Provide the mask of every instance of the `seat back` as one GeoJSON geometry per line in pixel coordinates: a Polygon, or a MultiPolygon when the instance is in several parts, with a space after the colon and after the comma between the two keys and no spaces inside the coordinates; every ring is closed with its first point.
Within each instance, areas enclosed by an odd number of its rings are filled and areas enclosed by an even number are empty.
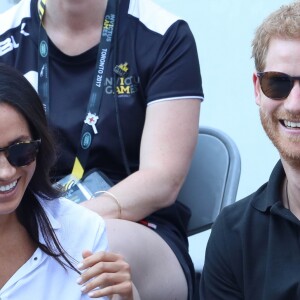
{"type": "Polygon", "coordinates": [[[178,196],[178,200],[185,204],[191,209],[192,215],[189,223],[188,232],[189,236],[203,231],[210,228],[218,215],[222,208],[231,203],[235,202],[240,176],[241,165],[240,156],[237,146],[229,136],[222,131],[216,128],[201,126],[199,130],[198,140],[191,166],[183,186],[178,196]]]}

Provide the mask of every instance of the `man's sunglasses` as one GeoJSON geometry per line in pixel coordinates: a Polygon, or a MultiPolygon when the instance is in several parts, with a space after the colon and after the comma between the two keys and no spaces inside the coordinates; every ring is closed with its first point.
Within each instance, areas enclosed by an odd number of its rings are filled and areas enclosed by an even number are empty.
{"type": "Polygon", "coordinates": [[[291,91],[293,87],[296,80],[300,80],[300,76],[294,77],[291,76],[287,74],[280,72],[275,72],[271,71],[269,72],[258,72],[257,75],[258,76],[261,88],[265,96],[274,100],[282,100],[287,98],[291,91]]]}
{"type": "Polygon", "coordinates": [[[39,140],[29,141],[25,141],[16,143],[9,146],[8,147],[0,148],[0,152],[4,152],[6,157],[8,161],[11,165],[16,167],[20,167],[28,165],[33,162],[36,158],[39,148],[41,142],[40,138],[39,140]]]}

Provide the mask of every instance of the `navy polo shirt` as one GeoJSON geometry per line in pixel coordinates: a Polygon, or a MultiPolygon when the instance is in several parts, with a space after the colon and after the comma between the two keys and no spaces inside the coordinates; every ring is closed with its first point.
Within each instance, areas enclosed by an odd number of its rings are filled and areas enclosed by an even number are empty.
{"type": "Polygon", "coordinates": [[[220,299],[224,300],[243,299],[256,300],[260,299],[275,300],[300,299],[300,221],[287,209],[282,205],[282,188],[285,177],[285,173],[280,160],[275,167],[268,182],[258,189],[255,193],[236,203],[227,207],[223,210],[215,223],[207,246],[205,263],[201,280],[201,299],[215,300],[220,299]]]}
{"type": "MultiPolygon", "coordinates": [[[[108,59],[107,73],[103,79],[104,91],[98,115],[99,119],[96,125],[98,132],[94,137],[85,170],[99,167],[112,181],[117,182],[128,176],[124,166],[121,142],[121,132],[130,170],[134,172],[138,170],[140,146],[147,105],[172,99],[203,99],[203,95],[198,57],[195,40],[186,22],[164,10],[151,1],[139,0],[122,0],[119,7],[118,22],[115,32],[115,37],[108,59]],[[117,79],[117,100],[113,91],[114,69],[126,64],[126,73],[117,79]],[[118,128],[119,121],[122,133],[118,128]]],[[[87,108],[97,61],[98,45],[79,55],[69,56],[59,50],[49,39],[49,111],[49,122],[57,140],[59,155],[55,170],[55,177],[62,177],[71,173],[74,162],[81,140],[81,132],[87,113],[87,108]]],[[[37,89],[38,79],[38,51],[40,20],[37,9],[37,0],[24,0],[0,16],[0,61],[15,67],[23,73],[37,89]]]]}

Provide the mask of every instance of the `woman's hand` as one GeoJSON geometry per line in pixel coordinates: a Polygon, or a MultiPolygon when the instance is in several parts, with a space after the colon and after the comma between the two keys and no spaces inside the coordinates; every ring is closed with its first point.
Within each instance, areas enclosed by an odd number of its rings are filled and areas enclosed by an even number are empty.
{"type": "Polygon", "coordinates": [[[132,297],[134,288],[131,279],[131,272],[129,264],[125,261],[121,255],[110,252],[101,252],[93,253],[87,249],[82,252],[83,260],[78,266],[79,270],[83,271],[77,282],[82,285],[81,289],[83,293],[87,293],[90,298],[96,298],[106,296],[108,296],[112,299],[118,299],[127,300],[140,299],[132,297]]]}

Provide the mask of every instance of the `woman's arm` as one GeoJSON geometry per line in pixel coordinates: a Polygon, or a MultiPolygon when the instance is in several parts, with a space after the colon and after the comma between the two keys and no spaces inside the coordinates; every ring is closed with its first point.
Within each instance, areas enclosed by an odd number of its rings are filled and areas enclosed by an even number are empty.
{"type": "Polygon", "coordinates": [[[197,140],[199,125],[200,103],[200,99],[184,99],[176,100],[163,101],[151,104],[147,107],[145,124],[142,137],[140,152],[140,166],[138,171],[132,174],[109,190],[118,200],[121,207],[121,217],[119,212],[119,208],[116,201],[109,195],[105,194],[85,202],[81,204],[98,213],[105,218],[120,218],[135,221],[141,220],[155,211],[173,204],[182,185],[189,168],[193,153],[197,140]]]}

